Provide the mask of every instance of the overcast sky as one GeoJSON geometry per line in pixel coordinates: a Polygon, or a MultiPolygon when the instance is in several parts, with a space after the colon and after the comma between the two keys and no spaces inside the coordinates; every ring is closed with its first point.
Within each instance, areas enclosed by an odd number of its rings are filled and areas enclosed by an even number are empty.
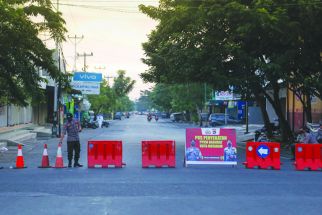
{"type": "MultiPolygon", "coordinates": [[[[141,44],[147,40],[147,36],[155,27],[157,23],[145,15],[139,12],[138,7],[139,4],[152,5],[158,5],[158,0],[142,0],[144,1],[135,0],[59,0],[60,4],[59,9],[63,14],[68,31],[67,36],[84,36],[84,39],[78,41],[77,52],[81,54],[85,53],[89,54],[92,52],[93,56],[86,59],[88,67],[87,71],[92,71],[94,72],[101,71],[104,76],[115,76],[117,70],[126,70],[128,75],[137,82],[134,89],[130,94],[130,99],[137,99],[140,94],[140,90],[151,88],[151,84],[145,84],[139,79],[139,74],[149,68],[140,60],[144,56],[141,44]]],[[[74,66],[74,40],[68,39],[63,45],[64,55],[67,61],[67,66],[68,70],[72,70],[74,66]]],[[[83,67],[84,59],[79,57],[77,60],[77,70],[80,71],[83,67]]]]}

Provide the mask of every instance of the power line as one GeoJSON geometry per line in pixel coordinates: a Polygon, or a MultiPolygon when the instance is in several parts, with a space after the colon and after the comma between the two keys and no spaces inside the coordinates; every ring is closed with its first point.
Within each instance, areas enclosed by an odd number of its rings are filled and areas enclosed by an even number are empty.
{"type": "Polygon", "coordinates": [[[81,41],[84,37],[83,35],[79,37],[75,35],[76,36],[70,37],[68,34],[68,38],[71,39],[69,40],[74,39],[74,42],[72,42],[74,45],[74,66],[73,70],[76,71],[76,67],[77,55],[77,44],[81,42],[81,41]],[[78,42],[76,41],[79,40],[78,42]]]}
{"type": "MultiPolygon", "coordinates": [[[[78,4],[78,2],[85,3],[124,3],[128,2],[137,3],[157,3],[154,1],[103,1],[105,0],[97,1],[82,1],[76,0],[68,1],[64,0],[62,1],[66,3],[59,3],[59,5],[68,6],[83,7],[94,8],[92,9],[111,10],[116,9],[125,10],[131,8],[137,8],[137,6],[133,5],[134,6],[116,5],[105,5],[105,7],[101,4],[78,4]]],[[[318,0],[316,1],[309,2],[295,3],[282,3],[262,4],[257,6],[263,6],[276,6],[274,7],[283,6],[291,6],[312,5],[321,5],[322,3],[322,2],[318,0]]],[[[210,0],[186,0],[186,2],[195,2],[216,3],[210,0]]],[[[186,5],[187,8],[199,8],[196,6],[188,6],[186,5]]],[[[184,0],[181,2],[185,2],[184,0]]],[[[122,12],[124,11],[120,11],[118,12],[122,12]]]]}

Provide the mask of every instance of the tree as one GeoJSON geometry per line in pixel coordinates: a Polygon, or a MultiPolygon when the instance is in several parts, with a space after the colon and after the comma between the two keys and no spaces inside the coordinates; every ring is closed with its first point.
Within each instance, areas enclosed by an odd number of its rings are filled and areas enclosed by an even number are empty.
{"type": "Polygon", "coordinates": [[[130,78],[125,76],[125,71],[122,70],[118,71],[118,75],[115,79],[115,81],[112,87],[109,87],[108,82],[105,80],[101,83],[100,88],[100,95],[89,95],[88,97],[94,111],[94,112],[98,113],[102,112],[106,113],[118,111],[129,111],[133,110],[134,106],[133,102],[129,98],[127,95],[133,88],[135,81],[131,80],[130,78]]]}
{"type": "Polygon", "coordinates": [[[0,87],[1,91],[0,96],[8,99],[8,102],[23,105],[27,105],[27,98],[36,98],[41,96],[42,92],[39,87],[40,81],[45,81],[39,75],[39,69],[46,70],[51,77],[56,81],[61,80],[62,84],[66,83],[67,77],[59,72],[53,60],[53,51],[48,49],[38,36],[41,32],[48,31],[54,40],[59,41],[64,40],[64,34],[66,30],[64,26],[65,23],[61,16],[61,14],[53,11],[51,0],[17,0],[13,1],[5,0],[0,2],[0,87]],[[42,20],[40,23],[34,20],[42,20]]]}
{"type": "MultiPolygon", "coordinates": [[[[145,91],[141,91],[140,96],[138,100],[135,105],[136,106],[136,110],[141,112],[145,111],[150,110],[153,108],[153,104],[151,96],[150,97],[151,91],[147,90],[143,90],[145,91]]],[[[157,109],[159,108],[158,106],[157,109]]]]}
{"type": "Polygon", "coordinates": [[[115,93],[109,86],[106,80],[104,79],[102,83],[100,85],[100,94],[98,95],[88,95],[88,98],[91,104],[92,109],[97,113],[103,112],[106,113],[111,112],[113,111],[113,107],[115,107],[116,103],[116,97],[115,93]]]}
{"type": "MultiPolygon", "coordinates": [[[[208,99],[212,89],[208,89],[205,91],[203,84],[192,83],[190,84],[156,84],[154,88],[153,88],[151,92],[146,93],[146,95],[152,103],[151,107],[161,111],[172,112],[186,112],[186,120],[190,121],[191,118],[196,121],[198,117],[198,113],[201,111],[205,104],[204,97],[206,93],[208,99]]],[[[145,95],[141,95],[141,99],[142,97],[145,95]]]]}
{"type": "MultiPolygon", "coordinates": [[[[322,47],[320,38],[322,30],[317,28],[322,19],[322,6],[314,1],[261,1],[257,0],[243,1],[224,1],[220,0],[206,1],[169,1],[163,0],[160,4],[159,8],[153,7],[140,6],[141,11],[160,22],[156,29],[149,36],[149,41],[143,44],[146,56],[143,60],[151,69],[142,74],[143,80],[159,83],[188,83],[193,81],[209,83],[218,90],[228,90],[230,84],[246,98],[253,96],[257,101],[263,103],[261,99],[264,95],[272,105],[280,121],[283,142],[293,141],[290,127],[286,120],[279,98],[280,87],[297,86],[303,86],[307,94],[320,93],[321,85],[321,70],[321,64],[319,56],[322,47]],[[296,78],[302,76],[306,78],[296,78]]],[[[266,110],[262,107],[263,115],[267,125],[269,121],[266,110]]]]}
{"type": "Polygon", "coordinates": [[[127,71],[122,70],[120,70],[116,73],[118,74],[117,78],[114,79],[113,90],[115,91],[116,95],[121,97],[126,95],[133,89],[135,82],[135,80],[131,80],[131,78],[125,76],[126,72],[127,71]]]}

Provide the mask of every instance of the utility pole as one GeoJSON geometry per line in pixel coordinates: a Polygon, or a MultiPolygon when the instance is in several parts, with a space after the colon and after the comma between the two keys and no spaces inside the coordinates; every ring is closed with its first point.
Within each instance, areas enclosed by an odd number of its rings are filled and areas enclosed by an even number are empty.
{"type": "MultiPolygon", "coordinates": [[[[59,117],[58,108],[58,97],[59,91],[58,93],[59,85],[60,80],[58,83],[58,85],[56,81],[54,85],[54,99],[53,116],[53,121],[52,134],[53,138],[55,136],[60,136],[57,131],[57,123],[59,123],[59,120],[58,115],[59,117]]],[[[60,63],[60,53],[58,41],[56,39],[55,44],[56,42],[57,58],[59,73],[61,72],[60,63]]],[[[59,0],[57,0],[57,14],[59,11],[59,0]]]]}
{"type": "Polygon", "coordinates": [[[106,77],[103,77],[107,79],[107,83],[109,87],[109,79],[115,78],[115,76],[105,76],[106,77]]]}
{"type": "Polygon", "coordinates": [[[77,54],[77,57],[84,57],[84,66],[83,71],[86,72],[87,65],[86,64],[86,57],[90,56],[94,56],[93,55],[92,51],[90,54],[88,54],[84,52],[83,54],[77,54]]]}
{"type": "Polygon", "coordinates": [[[75,33],[75,35],[71,37],[72,36],[68,36],[68,37],[71,41],[72,39],[74,40],[73,45],[74,43],[74,66],[73,71],[76,71],[76,67],[77,55],[77,44],[79,44],[84,37],[83,35],[80,37],[78,37],[75,33]],[[79,40],[78,42],[76,41],[79,40]]]}

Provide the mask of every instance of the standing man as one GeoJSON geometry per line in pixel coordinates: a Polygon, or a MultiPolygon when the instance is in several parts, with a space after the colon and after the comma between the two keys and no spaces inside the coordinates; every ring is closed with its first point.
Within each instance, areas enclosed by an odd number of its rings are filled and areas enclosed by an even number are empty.
{"type": "Polygon", "coordinates": [[[102,124],[104,119],[103,120],[103,116],[104,115],[100,114],[97,116],[98,125],[99,123],[99,128],[102,128],[102,124]]]}
{"type": "Polygon", "coordinates": [[[71,113],[67,113],[67,121],[64,125],[62,135],[60,139],[60,144],[63,140],[66,133],[67,132],[67,141],[68,161],[68,168],[72,167],[73,151],[75,151],[74,160],[74,167],[80,167],[84,166],[78,163],[80,155],[80,148],[79,133],[81,130],[81,126],[79,122],[73,119],[73,115],[71,113]]]}

